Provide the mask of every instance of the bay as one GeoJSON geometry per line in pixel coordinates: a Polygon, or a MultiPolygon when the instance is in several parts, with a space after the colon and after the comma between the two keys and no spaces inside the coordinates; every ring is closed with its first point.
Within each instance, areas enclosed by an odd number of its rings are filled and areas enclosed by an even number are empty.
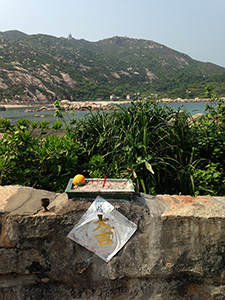
{"type": "Polygon", "coordinates": [[[199,113],[201,113],[205,114],[205,111],[206,105],[212,103],[208,101],[204,102],[174,102],[168,103],[169,105],[170,106],[176,110],[179,108],[181,109],[184,108],[192,115],[199,113]]]}
{"type": "MultiPolygon", "coordinates": [[[[12,124],[15,124],[17,120],[21,118],[24,119],[29,119],[31,123],[32,122],[35,122],[34,121],[39,123],[42,121],[47,121],[51,124],[57,120],[57,119],[54,115],[54,110],[50,111],[30,112],[25,112],[26,109],[38,109],[42,107],[43,106],[37,106],[33,107],[29,106],[28,107],[22,106],[24,107],[13,107],[7,108],[7,106],[5,111],[0,111],[0,117],[7,118],[5,119],[10,119],[12,124]]],[[[76,111],[78,112],[74,112],[74,114],[70,113],[69,114],[70,117],[74,117],[81,118],[86,114],[90,112],[88,111],[76,111]]],[[[53,107],[51,106],[45,106],[48,107],[53,107]]]]}
{"type": "MultiPolygon", "coordinates": [[[[54,111],[50,111],[30,112],[25,112],[26,109],[36,108],[37,109],[41,107],[42,106],[28,107],[18,107],[14,106],[16,107],[5,108],[7,109],[4,111],[0,111],[0,117],[7,118],[5,119],[10,119],[12,124],[15,124],[17,120],[21,118],[25,119],[29,119],[32,122],[49,121],[51,125],[53,122],[57,120],[58,119],[52,115],[54,115],[54,111]],[[38,115],[39,117],[36,116],[38,115]]],[[[197,113],[204,113],[204,112],[206,105],[210,103],[211,102],[173,102],[169,103],[166,103],[175,110],[179,108],[183,110],[185,109],[192,115],[196,114],[197,113]]],[[[69,116],[73,118],[73,117],[77,117],[79,119],[83,117],[90,112],[88,111],[76,111],[72,113],[74,114],[69,113],[69,116]]],[[[163,106],[163,103],[158,104],[163,106]]],[[[125,104],[126,106],[130,104],[125,104]]],[[[46,107],[50,107],[52,106],[48,106],[46,107]]]]}

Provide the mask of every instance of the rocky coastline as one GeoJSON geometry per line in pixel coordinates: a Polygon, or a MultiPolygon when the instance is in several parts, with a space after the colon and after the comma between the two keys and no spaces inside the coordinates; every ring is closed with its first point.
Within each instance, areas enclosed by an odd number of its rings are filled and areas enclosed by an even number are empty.
{"type": "MultiPolygon", "coordinates": [[[[103,101],[95,102],[91,101],[81,102],[72,102],[68,100],[62,100],[60,103],[61,109],[65,111],[73,110],[74,111],[84,111],[93,110],[91,111],[98,110],[112,110],[116,108],[114,104],[126,104],[132,102],[130,101],[115,101],[111,102],[103,101]]],[[[170,98],[163,98],[157,101],[158,103],[165,102],[170,103],[177,102],[181,103],[188,102],[207,102],[211,100],[207,98],[183,99],[181,98],[172,99],[170,98]]],[[[53,111],[55,110],[54,106],[50,108],[45,106],[40,107],[42,108],[34,109],[26,109],[25,112],[32,112],[49,111],[53,111]]],[[[225,100],[225,97],[221,99],[225,100]]]]}
{"type": "MultiPolygon", "coordinates": [[[[87,102],[77,101],[61,100],[59,103],[62,111],[95,111],[100,110],[105,111],[110,110],[117,109],[116,105],[127,104],[131,103],[134,100],[127,100],[121,101],[123,100],[111,101],[85,101],[87,102]]],[[[25,113],[30,112],[37,112],[52,111],[51,116],[54,116],[55,108],[53,103],[47,103],[40,107],[41,103],[26,104],[24,103],[0,103],[0,110],[3,111],[7,108],[18,107],[27,107],[24,111],[25,113]],[[31,108],[27,108],[28,105],[31,108]]],[[[176,103],[199,102],[208,102],[211,100],[208,98],[199,98],[197,97],[193,99],[187,99],[177,98],[173,99],[169,98],[162,98],[155,101],[162,104],[162,102],[169,103],[176,103]]],[[[36,114],[35,117],[39,117],[43,118],[47,116],[45,115],[36,114]]],[[[225,97],[221,97],[222,100],[225,101],[225,97]]]]}
{"type": "MultiPolygon", "coordinates": [[[[100,110],[98,109],[104,110],[111,109],[110,105],[111,106],[112,106],[116,104],[126,104],[131,102],[134,100],[125,100],[109,101],[105,100],[97,101],[92,101],[92,100],[84,102],[82,101],[75,101],[63,100],[59,102],[61,103],[60,104],[65,110],[69,109],[78,110],[89,110],[90,108],[93,110],[100,110]]],[[[26,106],[34,107],[44,105],[42,106],[47,108],[45,110],[56,110],[54,109],[54,105],[53,103],[33,102],[0,102],[0,106],[2,109],[12,107],[28,107],[26,106]],[[48,107],[51,106],[53,107],[48,107]]],[[[180,98],[179,97],[174,99],[170,98],[162,98],[158,100],[155,101],[158,102],[166,102],[170,103],[177,102],[183,103],[184,102],[207,102],[211,100],[208,98],[201,98],[197,97],[192,99],[184,98],[186,99],[180,98]]],[[[225,97],[221,97],[219,98],[225,101],[225,97]]],[[[44,110],[43,108],[41,109],[44,110]]]]}
{"type": "MultiPolygon", "coordinates": [[[[79,111],[98,110],[111,110],[115,108],[116,107],[109,103],[105,103],[85,102],[72,102],[68,100],[62,100],[60,103],[60,109],[64,111],[79,111]]],[[[40,108],[36,108],[26,109],[25,112],[31,112],[50,111],[54,111],[57,109],[53,106],[51,107],[43,106],[40,108]]]]}
{"type": "MultiPolygon", "coordinates": [[[[212,100],[208,98],[201,98],[197,97],[193,99],[187,99],[177,98],[173,99],[169,98],[163,98],[157,101],[160,102],[167,102],[171,103],[176,102],[182,102],[180,103],[185,102],[208,102],[212,100]]],[[[225,101],[225,97],[221,97],[219,98],[225,101]]]]}

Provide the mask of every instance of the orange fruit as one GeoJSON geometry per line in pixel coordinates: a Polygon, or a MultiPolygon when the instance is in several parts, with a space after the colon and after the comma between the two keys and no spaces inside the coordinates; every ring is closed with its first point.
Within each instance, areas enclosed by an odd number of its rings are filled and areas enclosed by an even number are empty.
{"type": "Polygon", "coordinates": [[[73,185],[78,185],[78,186],[86,184],[85,183],[85,177],[83,175],[79,174],[77,175],[73,178],[73,185]]]}

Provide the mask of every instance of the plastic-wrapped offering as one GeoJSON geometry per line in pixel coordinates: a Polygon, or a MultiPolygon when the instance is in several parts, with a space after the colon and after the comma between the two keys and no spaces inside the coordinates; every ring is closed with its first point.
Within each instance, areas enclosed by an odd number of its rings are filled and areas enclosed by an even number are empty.
{"type": "Polygon", "coordinates": [[[98,196],[77,224],[71,231],[68,235],[68,239],[69,238],[93,252],[101,258],[107,262],[109,262],[114,255],[124,246],[137,229],[137,225],[130,221],[124,216],[115,209],[114,206],[104,199],[102,197],[98,196]]]}

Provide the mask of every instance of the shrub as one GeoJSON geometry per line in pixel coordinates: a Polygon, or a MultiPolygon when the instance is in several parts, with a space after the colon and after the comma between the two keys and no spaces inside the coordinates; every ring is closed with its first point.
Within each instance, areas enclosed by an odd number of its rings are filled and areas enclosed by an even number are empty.
{"type": "Polygon", "coordinates": [[[155,193],[159,193],[163,191],[167,193],[193,193],[193,181],[194,163],[195,165],[193,147],[191,143],[193,132],[189,125],[189,113],[180,111],[175,113],[168,105],[159,106],[155,101],[148,99],[145,101],[132,102],[130,107],[118,106],[119,109],[112,112],[99,112],[95,113],[91,112],[81,120],[76,121],[76,125],[67,126],[67,133],[73,140],[77,140],[87,152],[87,158],[90,162],[85,165],[85,170],[91,175],[126,178],[132,178],[136,186],[136,191],[141,191],[155,193]]]}
{"type": "Polygon", "coordinates": [[[1,121],[2,129],[5,128],[5,132],[0,146],[0,176],[1,184],[18,184],[36,187],[39,188],[61,192],[65,190],[65,186],[72,174],[79,172],[79,166],[78,157],[82,157],[82,152],[78,144],[66,136],[61,138],[54,136],[49,136],[43,137],[43,130],[48,130],[46,122],[42,123],[38,126],[33,123],[30,127],[28,120],[21,120],[18,121],[16,126],[11,125],[7,122],[1,121]],[[32,136],[34,127],[42,130],[36,138],[32,136]]]}
{"type": "Polygon", "coordinates": [[[49,126],[48,122],[34,123],[30,124],[28,120],[18,120],[17,125],[11,125],[9,121],[0,119],[0,131],[5,132],[0,147],[0,176],[1,184],[22,184],[60,192],[64,191],[68,180],[78,173],[82,173],[86,177],[94,177],[131,178],[135,185],[136,191],[154,194],[185,194],[198,195],[208,193],[212,195],[225,195],[225,162],[224,157],[225,135],[225,104],[221,100],[206,107],[205,117],[194,121],[182,106],[176,113],[166,104],[160,105],[151,99],[145,101],[132,102],[129,106],[117,106],[118,109],[108,112],[91,112],[82,119],[78,120],[75,118],[66,120],[65,115],[58,105],[57,117],[63,121],[56,121],[52,127],[58,130],[64,123],[66,135],[61,138],[54,136],[46,136],[49,126]],[[34,134],[35,129],[38,133],[34,134]]]}

